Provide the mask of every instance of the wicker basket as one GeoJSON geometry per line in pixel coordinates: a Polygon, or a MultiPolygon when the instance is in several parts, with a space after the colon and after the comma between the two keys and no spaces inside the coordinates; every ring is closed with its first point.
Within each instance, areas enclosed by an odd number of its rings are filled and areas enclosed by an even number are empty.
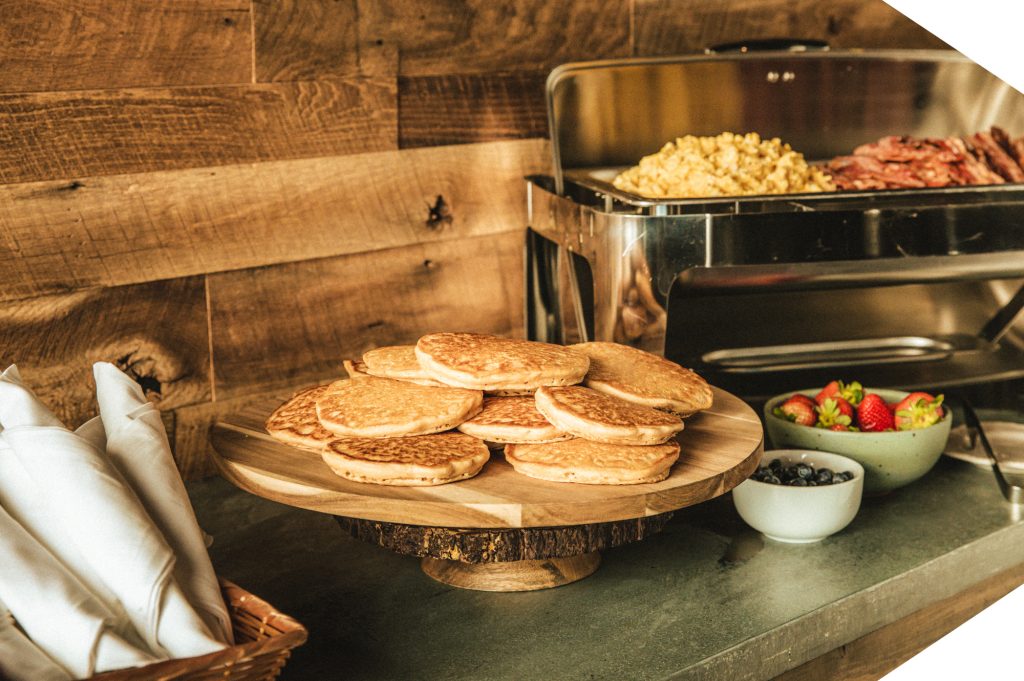
{"type": "Polygon", "coordinates": [[[307,630],[295,620],[276,611],[271,605],[224,579],[220,580],[223,595],[230,612],[236,644],[223,650],[197,657],[168,660],[141,667],[107,672],[91,677],[91,681],[197,681],[215,679],[230,679],[238,681],[270,680],[277,677],[290,655],[292,649],[304,643],[307,637],[307,630]]]}

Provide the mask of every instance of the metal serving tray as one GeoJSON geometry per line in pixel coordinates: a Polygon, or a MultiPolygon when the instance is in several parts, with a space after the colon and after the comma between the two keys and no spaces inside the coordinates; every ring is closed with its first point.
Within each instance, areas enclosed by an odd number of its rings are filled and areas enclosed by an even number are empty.
{"type": "Polygon", "coordinates": [[[773,212],[803,212],[833,210],[850,210],[861,211],[868,208],[911,206],[926,207],[984,204],[1024,200],[1024,185],[1009,183],[1001,185],[967,186],[941,188],[822,192],[764,195],[747,195],[738,197],[653,199],[619,189],[612,184],[612,179],[627,168],[614,167],[608,168],[573,169],[564,171],[564,191],[577,194],[591,192],[595,201],[602,203],[606,212],[628,212],[647,215],[734,214],[773,212]]]}

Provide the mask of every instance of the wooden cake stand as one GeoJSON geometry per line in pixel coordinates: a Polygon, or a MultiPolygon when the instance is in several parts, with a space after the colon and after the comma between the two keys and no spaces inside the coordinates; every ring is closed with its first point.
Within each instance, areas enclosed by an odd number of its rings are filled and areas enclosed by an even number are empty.
{"type": "Polygon", "coordinates": [[[732,489],[755,470],[763,445],[763,429],[754,411],[735,396],[715,388],[713,408],[687,419],[680,435],[681,455],[666,481],[636,485],[590,485],[542,481],[517,474],[497,451],[479,475],[467,480],[431,487],[398,487],[352,482],[333,474],[317,453],[275,441],[262,429],[266,418],[283,400],[271,399],[217,422],[211,432],[216,462],[224,477],[246,491],[277,502],[335,515],[340,525],[356,537],[401,553],[422,558],[422,569],[432,578],[457,587],[493,591],[522,591],[554,587],[582,579],[597,569],[602,549],[637,541],[661,530],[675,510],[711,499],[732,489]]]}

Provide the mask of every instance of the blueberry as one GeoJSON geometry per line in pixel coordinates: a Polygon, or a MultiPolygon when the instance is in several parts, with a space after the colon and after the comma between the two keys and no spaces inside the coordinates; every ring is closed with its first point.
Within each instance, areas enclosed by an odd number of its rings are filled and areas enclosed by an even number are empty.
{"type": "Polygon", "coordinates": [[[774,459],[767,465],[772,471],[776,471],[782,469],[783,465],[781,459],[774,459]]]}
{"type": "Polygon", "coordinates": [[[807,486],[816,486],[819,484],[814,480],[813,479],[807,481],[807,486]]]}
{"type": "Polygon", "coordinates": [[[803,478],[798,477],[788,481],[786,484],[790,486],[804,486],[804,487],[808,486],[808,481],[803,478]]]}
{"type": "Polygon", "coordinates": [[[827,468],[823,468],[818,470],[815,476],[815,481],[820,484],[830,484],[833,480],[833,471],[827,468]]]}
{"type": "Polygon", "coordinates": [[[782,485],[782,481],[774,475],[770,475],[763,481],[770,484],[782,485]]]}
{"type": "Polygon", "coordinates": [[[800,463],[802,464],[798,464],[794,467],[796,476],[802,479],[807,480],[811,479],[814,474],[813,468],[806,464],[800,463]]]}

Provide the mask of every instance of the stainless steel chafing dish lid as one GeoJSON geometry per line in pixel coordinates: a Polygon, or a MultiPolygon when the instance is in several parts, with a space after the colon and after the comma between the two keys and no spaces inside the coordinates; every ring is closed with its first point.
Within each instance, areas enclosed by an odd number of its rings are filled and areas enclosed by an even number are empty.
{"type": "MultiPolygon", "coordinates": [[[[615,174],[679,136],[755,132],[765,138],[778,137],[815,162],[850,153],[856,146],[893,134],[942,137],[972,133],[997,125],[1017,135],[1024,131],[1024,96],[959,53],[939,50],[885,50],[857,51],[814,50],[802,52],[780,51],[612,60],[565,64],[552,71],[546,83],[556,193],[565,195],[567,182],[610,203],[605,210],[625,209],[648,214],[748,212],[743,203],[756,203],[752,210],[806,210],[829,197],[819,194],[710,200],[652,200],[618,190],[610,184],[615,174]]],[[[950,193],[952,202],[958,202],[967,194],[936,189],[901,192],[907,202],[920,202],[922,195],[950,193]]],[[[1019,186],[1000,186],[996,192],[1018,192],[1019,186]]],[[[872,192],[843,192],[855,196],[872,192]]]]}

